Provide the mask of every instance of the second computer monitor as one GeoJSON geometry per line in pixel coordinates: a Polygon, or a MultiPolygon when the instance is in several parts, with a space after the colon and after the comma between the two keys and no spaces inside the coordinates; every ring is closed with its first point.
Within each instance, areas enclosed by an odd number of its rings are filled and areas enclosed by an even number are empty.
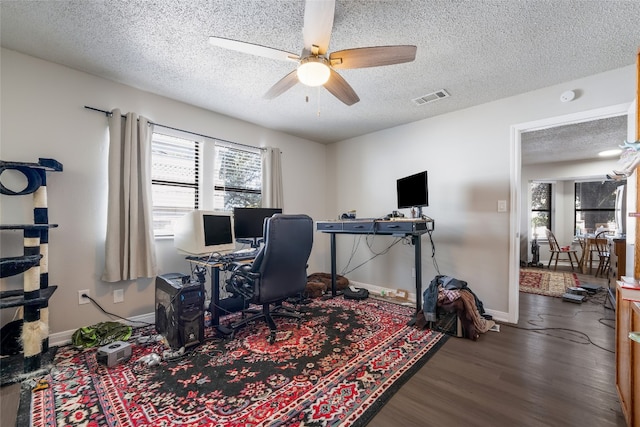
{"type": "Polygon", "coordinates": [[[238,242],[245,243],[250,243],[253,248],[258,246],[263,237],[263,226],[265,218],[268,218],[277,213],[282,213],[282,209],[278,208],[242,208],[236,207],[233,212],[234,214],[234,227],[235,237],[238,242]]]}

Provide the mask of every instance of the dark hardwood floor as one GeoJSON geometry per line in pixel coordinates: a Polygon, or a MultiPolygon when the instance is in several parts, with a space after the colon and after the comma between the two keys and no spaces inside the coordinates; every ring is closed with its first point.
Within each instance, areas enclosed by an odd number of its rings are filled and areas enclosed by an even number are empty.
{"type": "MultiPolygon", "coordinates": [[[[559,298],[520,293],[520,318],[516,328],[502,323],[499,332],[486,332],[477,342],[460,338],[450,338],[428,363],[401,388],[369,423],[367,427],[406,426],[519,426],[626,426],[615,388],[615,330],[614,311],[603,307],[606,292],[602,291],[582,304],[564,302],[559,298]],[[540,330],[529,332],[523,328],[540,330]]],[[[580,282],[606,287],[606,279],[578,274],[580,282]]],[[[570,268],[558,266],[558,271],[570,271],[570,268]]]]}
{"type": "MultiPolygon", "coordinates": [[[[567,303],[557,298],[520,293],[520,318],[517,327],[500,324],[500,332],[487,332],[476,342],[460,338],[450,338],[428,363],[401,388],[369,423],[368,427],[407,426],[522,426],[625,426],[615,387],[614,330],[614,311],[603,307],[604,291],[582,304],[567,303]],[[528,331],[523,329],[543,329],[536,331],[528,331]]],[[[19,384],[1,388],[2,411],[0,423],[3,427],[15,425],[19,391],[19,384]]],[[[581,283],[589,283],[606,287],[606,280],[578,274],[581,283]]],[[[558,270],[569,270],[559,265],[558,270]]]]}

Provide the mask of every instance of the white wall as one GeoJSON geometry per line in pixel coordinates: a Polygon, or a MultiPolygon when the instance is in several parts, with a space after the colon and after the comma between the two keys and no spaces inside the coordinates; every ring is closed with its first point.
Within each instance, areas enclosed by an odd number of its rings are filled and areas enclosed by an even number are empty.
{"type": "MultiPolygon", "coordinates": [[[[635,66],[624,68],[333,144],[329,147],[236,120],[8,50],[1,49],[0,90],[0,159],[32,162],[41,157],[52,157],[64,164],[65,172],[49,174],[50,222],[60,224],[50,235],[50,282],[60,286],[50,303],[52,332],[66,331],[107,319],[90,305],[77,306],[77,290],[88,289],[106,309],[128,318],[153,311],[153,284],[150,279],[126,284],[109,284],[99,280],[102,269],[106,206],[107,125],[105,115],[83,109],[84,105],[140,113],[155,122],[250,145],[270,145],[282,148],[286,212],[306,212],[316,220],[331,218],[346,210],[356,209],[360,217],[379,217],[395,209],[395,179],[426,169],[429,173],[430,206],[423,212],[436,220],[434,240],[440,273],[466,280],[489,310],[506,318],[509,310],[509,275],[510,213],[497,213],[497,200],[510,200],[511,125],[629,102],[634,98],[635,66]],[[568,89],[579,90],[580,96],[571,103],[559,103],[559,94],[568,89]],[[111,291],[119,287],[125,289],[125,303],[113,304],[111,291]]],[[[413,248],[400,244],[348,275],[350,279],[376,285],[413,290],[413,248]]],[[[170,241],[158,241],[160,272],[188,271],[185,261],[173,251],[170,241]]],[[[329,271],[328,236],[316,233],[309,271],[329,271]]],[[[31,214],[29,202],[16,207],[3,196],[0,218],[1,223],[22,222],[31,214]]],[[[354,240],[353,236],[338,236],[338,272],[346,265],[354,240]]],[[[423,236],[423,279],[425,287],[437,272],[431,261],[429,241],[423,236]]],[[[16,238],[11,231],[2,233],[3,256],[15,255],[16,238]]],[[[370,258],[372,254],[363,243],[349,265],[354,266],[370,258]]],[[[368,239],[373,251],[378,253],[392,241],[387,236],[368,239]]],[[[3,320],[13,315],[2,309],[3,320]]]]}
{"type": "MultiPolygon", "coordinates": [[[[379,217],[395,209],[395,182],[397,178],[423,170],[429,171],[430,205],[424,212],[435,220],[434,240],[440,273],[466,281],[488,308],[499,316],[507,318],[510,307],[509,254],[511,238],[510,213],[497,213],[497,200],[510,200],[510,171],[512,151],[511,127],[518,124],[633,101],[635,85],[635,66],[624,68],[463,110],[336,143],[329,149],[329,163],[336,178],[334,215],[347,209],[356,209],[360,217],[379,217]],[[561,103],[558,96],[567,89],[578,90],[581,95],[571,103],[561,103]]],[[[378,285],[414,289],[410,273],[412,262],[412,248],[399,244],[386,255],[378,257],[347,276],[352,280],[378,285]]],[[[425,287],[437,273],[431,261],[428,237],[423,237],[423,282],[425,287]]],[[[350,254],[353,241],[352,236],[338,236],[338,271],[342,270],[350,254]]],[[[372,256],[362,244],[350,265],[355,265],[372,256]]],[[[376,237],[373,246],[377,251],[390,242],[389,237],[376,237]]]]}
{"type": "MultiPolygon", "coordinates": [[[[137,316],[153,312],[154,286],[152,279],[110,284],[100,280],[104,258],[104,237],[106,225],[107,157],[108,148],[106,115],[84,109],[85,105],[107,110],[118,107],[124,112],[134,111],[147,117],[153,122],[248,145],[280,147],[282,153],[285,213],[306,213],[315,219],[326,218],[326,146],[237,120],[8,50],[1,49],[1,107],[0,159],[7,161],[37,162],[40,157],[56,159],[64,165],[63,173],[50,173],[48,178],[49,221],[60,226],[50,232],[50,282],[58,287],[50,302],[50,325],[52,333],[72,330],[108,319],[91,304],[78,306],[77,290],[87,289],[106,310],[125,317],[137,316]],[[125,303],[113,304],[113,289],[124,289],[125,303]]],[[[32,220],[31,196],[14,197],[2,196],[0,223],[23,223],[32,220]]],[[[172,240],[156,240],[160,274],[170,272],[189,272],[189,265],[173,248],[172,240]]],[[[20,255],[22,250],[22,233],[2,231],[2,256],[20,255]]],[[[324,264],[324,242],[321,238],[311,256],[309,271],[320,271],[324,264]]],[[[2,289],[22,286],[21,277],[2,279],[2,289]]],[[[2,310],[3,323],[13,316],[14,310],[2,310]]]]}

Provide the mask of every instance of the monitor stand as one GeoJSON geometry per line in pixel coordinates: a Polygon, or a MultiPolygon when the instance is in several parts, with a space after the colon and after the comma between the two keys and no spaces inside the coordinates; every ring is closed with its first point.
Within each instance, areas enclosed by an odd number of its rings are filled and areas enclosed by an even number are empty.
{"type": "Polygon", "coordinates": [[[252,247],[250,248],[258,249],[263,241],[265,240],[261,237],[259,238],[240,238],[235,240],[238,242],[244,244],[248,244],[252,247]]]}

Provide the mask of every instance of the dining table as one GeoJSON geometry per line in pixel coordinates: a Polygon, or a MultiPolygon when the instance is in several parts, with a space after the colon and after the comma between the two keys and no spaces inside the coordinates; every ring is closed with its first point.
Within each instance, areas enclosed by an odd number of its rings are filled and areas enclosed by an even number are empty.
{"type": "Polygon", "coordinates": [[[596,234],[584,234],[582,235],[576,235],[576,239],[580,245],[582,252],[579,263],[579,267],[582,274],[592,274],[593,270],[593,260],[599,260],[597,245],[598,243],[607,245],[607,238],[602,238],[596,239],[596,234]],[[594,259],[594,252],[596,256],[594,259]]]}

